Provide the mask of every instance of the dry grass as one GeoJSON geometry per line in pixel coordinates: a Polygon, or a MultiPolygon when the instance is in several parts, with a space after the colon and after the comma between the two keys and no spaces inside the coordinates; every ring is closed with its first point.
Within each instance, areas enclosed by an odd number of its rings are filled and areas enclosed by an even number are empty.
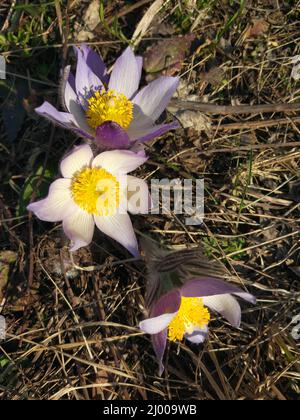
{"type": "MultiPolygon", "coordinates": [[[[32,90],[26,106],[28,112],[16,141],[8,143],[3,123],[0,127],[1,169],[1,249],[15,252],[17,261],[12,263],[0,306],[8,324],[7,340],[0,344],[0,395],[2,399],[204,399],[215,400],[234,399],[291,400],[299,398],[300,360],[299,342],[292,338],[292,319],[299,314],[300,230],[299,127],[293,120],[300,112],[229,115],[208,114],[212,127],[199,133],[191,129],[183,129],[155,141],[149,151],[151,159],[138,174],[144,177],[204,177],[206,188],[206,221],[201,227],[186,227],[182,217],[166,216],[137,217],[135,229],[151,236],[162,245],[180,248],[202,243],[209,258],[222,260],[234,282],[244,286],[259,298],[256,307],[243,306],[243,323],[239,331],[218,318],[213,319],[209,341],[203,346],[172,344],[167,350],[167,370],[161,379],[157,375],[157,367],[149,337],[141,334],[137,327],[144,314],[145,267],[143,263],[126,261],[129,255],[108,240],[96,235],[90,248],[77,253],[72,262],[60,227],[40,222],[20,210],[24,194],[24,183],[42,166],[29,198],[40,196],[46,169],[54,176],[60,156],[74,144],[73,136],[37,118],[31,110],[44,96],[54,103],[57,99],[58,70],[61,63],[68,59],[66,47],[76,41],[75,24],[80,23],[88,2],[69,2],[47,8],[43,16],[33,17],[30,40],[24,46],[22,38],[1,44],[14,72],[23,77],[32,90]]],[[[170,37],[193,30],[199,42],[189,53],[180,69],[183,83],[199,101],[220,105],[295,103],[300,101],[299,84],[291,79],[291,58],[299,53],[299,1],[223,1],[221,6],[209,1],[189,2],[167,1],[164,8],[154,16],[138,45],[140,54],[155,42],[162,24],[170,37]],[[261,22],[255,33],[249,33],[249,23],[261,22]]],[[[93,42],[111,64],[124,45],[123,36],[130,38],[151,5],[144,1],[132,11],[129,2],[105,2],[104,18],[111,23],[118,7],[121,17],[112,26],[98,25],[93,42]]],[[[28,11],[13,12],[8,1],[3,3],[0,27],[14,24],[14,31],[28,30],[28,11]]]]}

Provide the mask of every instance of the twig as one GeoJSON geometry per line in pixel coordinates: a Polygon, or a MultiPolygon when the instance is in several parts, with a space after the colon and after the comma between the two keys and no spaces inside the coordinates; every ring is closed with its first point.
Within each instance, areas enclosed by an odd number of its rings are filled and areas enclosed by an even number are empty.
{"type": "Polygon", "coordinates": [[[107,22],[109,24],[113,23],[113,22],[115,18],[119,18],[125,16],[130,13],[144,5],[151,2],[151,0],[141,0],[130,6],[127,6],[121,9],[121,11],[114,16],[108,19],[107,22]]]}
{"type": "MultiPolygon", "coordinates": [[[[105,321],[106,319],[106,315],[102,299],[102,292],[101,292],[97,282],[93,281],[94,294],[99,314],[99,320],[101,321],[105,321]]],[[[117,348],[114,344],[115,343],[108,343],[110,344],[110,348],[116,367],[124,365],[122,358],[117,348]]],[[[109,327],[107,327],[103,329],[103,334],[105,338],[109,337],[112,335],[109,327]]],[[[124,389],[124,394],[126,399],[129,400],[130,396],[126,387],[124,389]]],[[[126,371],[126,364],[124,367],[126,371]]]]}
{"type": "Polygon", "coordinates": [[[154,18],[160,10],[164,3],[164,1],[162,0],[155,0],[151,5],[144,15],[136,28],[134,33],[132,37],[132,41],[135,47],[139,44],[150,26],[154,18]]]}
{"type": "Polygon", "coordinates": [[[3,32],[7,30],[9,26],[9,22],[13,12],[14,8],[16,4],[16,0],[13,0],[11,3],[10,9],[4,23],[2,27],[1,32],[3,32]]]}
{"type": "Polygon", "coordinates": [[[300,123],[300,117],[296,117],[294,118],[288,119],[284,118],[269,120],[243,122],[224,124],[217,127],[218,130],[222,130],[227,131],[243,129],[257,129],[279,125],[282,125],[292,123],[300,123]]]}
{"type": "Polygon", "coordinates": [[[55,0],[55,7],[58,20],[58,23],[60,35],[61,39],[63,39],[63,18],[61,9],[60,4],[60,0],[55,0]]]}
{"type": "Polygon", "coordinates": [[[300,142],[288,142],[286,143],[278,143],[272,144],[274,143],[266,144],[255,144],[247,146],[239,146],[232,148],[223,148],[208,150],[200,150],[199,153],[202,154],[208,155],[216,153],[233,153],[237,152],[246,151],[265,149],[272,149],[287,148],[291,148],[300,147],[300,142]]]}
{"type": "Polygon", "coordinates": [[[68,0],[65,13],[65,26],[63,30],[62,36],[63,44],[62,62],[62,66],[64,69],[67,58],[68,50],[68,41],[70,30],[70,16],[71,2],[72,1],[68,0]]]}
{"type": "Polygon", "coordinates": [[[184,101],[176,99],[172,99],[170,103],[170,107],[175,107],[180,109],[200,111],[201,112],[211,114],[227,115],[252,114],[266,113],[285,112],[294,112],[300,110],[300,102],[294,103],[268,104],[258,105],[241,105],[237,106],[225,105],[218,105],[198,102],[190,101],[184,101]]]}

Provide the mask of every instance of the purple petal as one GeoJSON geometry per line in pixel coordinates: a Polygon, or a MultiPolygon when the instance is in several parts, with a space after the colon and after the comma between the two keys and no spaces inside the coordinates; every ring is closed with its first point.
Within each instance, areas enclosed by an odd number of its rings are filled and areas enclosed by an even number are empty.
{"type": "Polygon", "coordinates": [[[75,78],[73,74],[72,72],[71,74],[71,66],[69,65],[63,69],[62,76],[62,92],[64,92],[64,88],[67,82],[71,85],[70,86],[74,92],[76,89],[75,82],[75,78]]]}
{"type": "Polygon", "coordinates": [[[116,123],[112,121],[107,121],[102,124],[97,128],[96,133],[96,140],[95,138],[97,144],[106,148],[115,149],[124,149],[128,148],[130,144],[130,140],[128,135],[126,131],[120,126],[116,123]]]}
{"type": "Polygon", "coordinates": [[[89,138],[87,139],[93,140],[95,136],[92,135],[91,130],[85,122],[84,115],[80,106],[73,101],[72,104],[75,107],[70,108],[75,115],[64,112],[59,111],[48,102],[44,102],[43,105],[35,109],[38,114],[48,119],[54,123],[66,129],[72,130],[75,133],[84,138],[89,138]]]}
{"type": "MultiPolygon", "coordinates": [[[[172,290],[164,295],[155,303],[151,312],[151,318],[158,317],[165,314],[171,314],[174,316],[178,311],[180,307],[181,303],[181,295],[179,290],[172,290]]],[[[167,339],[167,328],[157,334],[152,335],[152,342],[155,353],[159,363],[159,376],[163,373],[164,369],[163,362],[163,357],[165,352],[167,339]]]]}
{"type": "Polygon", "coordinates": [[[89,126],[86,121],[86,116],[75,91],[75,81],[74,77],[70,72],[70,66],[65,68],[63,77],[64,79],[62,83],[62,95],[64,102],[65,107],[70,113],[73,117],[75,123],[78,128],[72,128],[73,131],[82,136],[90,139],[94,139],[94,134],[93,130],[89,126]]]}
{"type": "Polygon", "coordinates": [[[35,109],[36,112],[40,115],[47,118],[48,119],[53,122],[60,125],[65,128],[71,128],[72,124],[76,125],[75,122],[74,117],[70,114],[65,112],[61,112],[59,111],[52,105],[48,102],[44,102],[41,106],[35,109]]]}
{"type": "Polygon", "coordinates": [[[65,100],[65,105],[68,110],[73,117],[77,127],[80,129],[78,131],[82,131],[85,135],[88,134],[88,138],[94,138],[94,134],[93,130],[89,126],[86,121],[86,116],[84,111],[78,100],[77,96],[75,92],[72,88],[69,82],[67,82],[65,88],[64,96],[65,100]]]}
{"type": "Polygon", "coordinates": [[[70,129],[76,134],[84,139],[94,140],[95,138],[93,134],[89,132],[79,128],[75,128],[71,127],[70,129]]]}
{"type": "Polygon", "coordinates": [[[64,103],[67,110],[73,115],[72,104],[76,104],[77,106],[81,108],[79,104],[77,104],[77,96],[75,92],[72,88],[69,82],[67,82],[65,87],[64,96],[64,103]]]}
{"type": "Polygon", "coordinates": [[[224,295],[220,295],[207,297],[204,297],[203,301],[205,306],[216,312],[220,313],[233,327],[239,328],[241,323],[241,310],[240,306],[235,298],[229,294],[224,295]]]}
{"type": "Polygon", "coordinates": [[[103,216],[94,216],[94,219],[97,226],[102,232],[118,242],[128,250],[133,256],[137,258],[140,256],[137,239],[133,228],[132,223],[128,214],[116,214],[115,216],[111,216],[107,217],[103,216]]]}
{"type": "Polygon", "coordinates": [[[79,50],[78,52],[79,48],[75,47],[75,50],[77,54],[77,57],[80,53],[82,53],[85,61],[88,66],[92,71],[102,82],[107,84],[109,77],[108,79],[107,69],[105,64],[100,54],[97,54],[94,50],[90,48],[85,44],[81,44],[80,47],[80,52],[79,50]]]}
{"type": "Polygon", "coordinates": [[[177,289],[169,292],[165,294],[155,303],[151,312],[151,317],[155,317],[168,313],[174,313],[178,311],[180,307],[181,303],[181,295],[180,291],[177,289]]]}
{"type": "Polygon", "coordinates": [[[71,100],[75,101],[77,100],[77,96],[75,92],[74,85],[73,87],[71,83],[75,82],[74,76],[70,73],[71,66],[66,66],[68,67],[65,67],[62,73],[62,81],[60,85],[60,92],[63,102],[64,108],[68,111],[70,112],[69,104],[71,100]]]}
{"type": "Polygon", "coordinates": [[[188,281],[181,289],[182,296],[189,297],[200,297],[213,296],[227,294],[234,294],[254,304],[257,301],[253,295],[243,292],[239,287],[215,278],[198,278],[188,281]]]}
{"type": "Polygon", "coordinates": [[[55,222],[63,220],[66,213],[69,209],[72,204],[72,197],[70,191],[71,181],[67,179],[60,178],[53,182],[50,186],[48,195],[45,199],[32,203],[27,206],[27,210],[32,212],[41,220],[49,222],[55,222]]]}
{"type": "Polygon", "coordinates": [[[137,60],[131,48],[129,46],[123,53],[116,61],[113,68],[109,83],[109,89],[122,93],[130,99],[137,91],[139,86],[141,74],[141,70],[140,59],[137,60]]]}
{"type": "Polygon", "coordinates": [[[167,329],[157,334],[153,335],[152,336],[152,343],[159,365],[159,376],[161,376],[164,370],[163,359],[166,347],[167,339],[167,329]]]}
{"type": "Polygon", "coordinates": [[[156,125],[152,127],[143,129],[144,128],[134,130],[133,128],[131,131],[129,127],[128,134],[129,136],[131,141],[135,141],[143,143],[151,140],[157,137],[159,137],[171,130],[176,129],[180,126],[178,122],[174,121],[173,123],[166,124],[156,125]]]}
{"type": "Polygon", "coordinates": [[[76,92],[78,97],[83,105],[85,105],[85,99],[91,95],[91,93],[104,88],[103,84],[98,76],[91,70],[86,61],[86,57],[85,56],[84,51],[77,47],[77,64],[75,81],[76,85],[76,92]]]}
{"type": "Polygon", "coordinates": [[[175,92],[178,86],[179,82],[179,77],[162,77],[154,81],[140,91],[133,99],[133,103],[139,106],[142,110],[143,114],[152,119],[153,122],[155,122],[166,108],[171,98],[175,92]]]}
{"type": "Polygon", "coordinates": [[[200,344],[204,342],[206,340],[208,333],[208,329],[207,327],[203,329],[195,329],[195,331],[191,334],[185,334],[185,338],[191,342],[196,344],[200,344]]]}
{"type": "Polygon", "coordinates": [[[90,139],[94,139],[95,135],[95,133],[93,129],[87,124],[85,115],[81,106],[76,102],[71,100],[70,105],[70,111],[72,114],[78,128],[74,128],[73,131],[77,132],[78,134],[90,139]]]}
{"type": "Polygon", "coordinates": [[[72,72],[69,73],[68,82],[73,90],[75,91],[76,90],[76,86],[75,77],[72,72]]]}

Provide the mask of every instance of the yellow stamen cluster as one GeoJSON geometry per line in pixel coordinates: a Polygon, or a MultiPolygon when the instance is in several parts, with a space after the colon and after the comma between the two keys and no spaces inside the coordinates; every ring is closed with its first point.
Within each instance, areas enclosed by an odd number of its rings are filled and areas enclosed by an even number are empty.
{"type": "Polygon", "coordinates": [[[101,168],[90,168],[86,167],[79,171],[73,176],[71,188],[72,197],[77,205],[90,214],[101,216],[113,216],[115,215],[120,203],[120,186],[118,181],[112,174],[101,168]]]}
{"type": "Polygon", "coordinates": [[[191,298],[181,297],[181,305],[179,310],[177,314],[174,318],[169,325],[168,335],[169,341],[181,341],[186,333],[188,334],[192,334],[195,328],[205,328],[208,324],[210,320],[210,314],[207,308],[205,308],[203,303],[203,299],[199,298],[191,298]]]}
{"type": "Polygon", "coordinates": [[[88,108],[86,112],[87,121],[90,127],[96,129],[98,126],[107,121],[112,121],[118,124],[125,129],[129,126],[133,118],[133,103],[123,94],[111,90],[107,91],[99,91],[95,92],[91,98],[87,100],[88,104],[88,108]]]}

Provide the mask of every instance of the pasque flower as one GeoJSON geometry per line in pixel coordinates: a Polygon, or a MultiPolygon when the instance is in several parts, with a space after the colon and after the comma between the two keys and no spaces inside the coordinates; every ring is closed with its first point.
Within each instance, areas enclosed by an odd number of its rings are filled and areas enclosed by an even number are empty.
{"type": "Polygon", "coordinates": [[[178,86],[179,78],[175,77],[162,77],[152,82],[138,92],[142,69],[142,57],[136,56],[129,46],[116,61],[109,78],[105,65],[100,56],[83,43],[80,47],[75,48],[77,55],[77,65],[75,78],[70,72],[69,66],[65,71],[64,81],[62,89],[62,95],[65,108],[67,112],[60,112],[46,101],[42,106],[36,109],[37,113],[73,131],[87,139],[93,140],[101,147],[111,149],[118,149],[129,148],[138,142],[145,142],[157,137],[170,130],[179,127],[177,122],[156,125],[155,123],[165,109],[170,99],[178,86]]]}
{"type": "MultiPolygon", "coordinates": [[[[199,272],[197,277],[194,273],[200,267],[196,260],[197,251],[187,251],[165,254],[159,259],[152,260],[152,269],[155,269],[150,273],[151,291],[150,295],[152,301],[149,318],[140,323],[141,330],[152,335],[152,342],[159,364],[160,375],[164,371],[163,361],[167,340],[174,341],[180,341],[186,339],[193,343],[199,344],[204,342],[208,335],[208,326],[211,318],[210,311],[219,312],[232,326],[239,328],[241,321],[241,308],[235,297],[239,297],[254,304],[256,301],[255,297],[236,286],[215,277],[205,276],[199,272]],[[155,291],[159,298],[153,299],[155,291]],[[182,278],[183,273],[188,277],[182,278]]],[[[198,252],[198,258],[206,258],[198,252]]],[[[213,272],[213,263],[209,269],[213,272]]],[[[216,273],[221,272],[217,266],[216,273]]],[[[205,267],[204,272],[209,268],[205,267]]]]}
{"type": "Polygon", "coordinates": [[[139,255],[137,239],[127,210],[134,214],[147,212],[149,203],[149,194],[147,184],[143,180],[127,175],[144,163],[147,159],[144,155],[125,150],[106,151],[94,157],[90,145],[83,145],[76,148],[62,160],[60,167],[63,178],[59,178],[51,184],[48,196],[44,199],[30,204],[27,209],[35,214],[40,220],[52,222],[62,221],[65,234],[72,242],[71,252],[77,250],[81,247],[88,245],[92,241],[95,225],[104,233],[120,243],[135,256],[139,255]],[[139,197],[134,197],[137,193],[139,197]]]}

